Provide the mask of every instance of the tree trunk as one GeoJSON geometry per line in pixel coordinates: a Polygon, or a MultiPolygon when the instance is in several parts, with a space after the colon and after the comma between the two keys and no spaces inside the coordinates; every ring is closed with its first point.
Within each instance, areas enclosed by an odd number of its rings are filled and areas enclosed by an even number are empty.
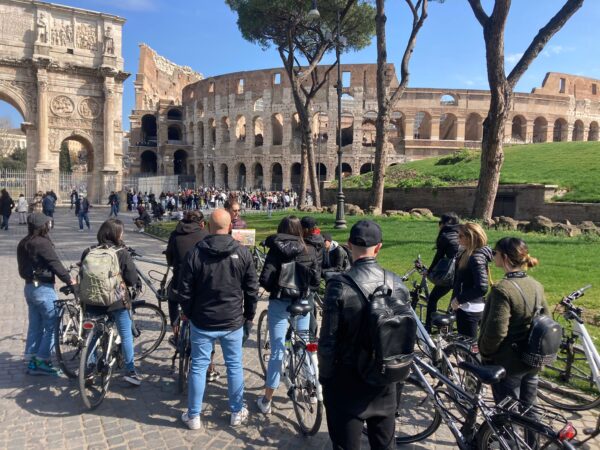
{"type": "Polygon", "coordinates": [[[372,185],[370,197],[370,204],[374,214],[383,213],[383,201],[385,180],[386,158],[387,129],[390,121],[387,97],[387,90],[385,82],[385,72],[387,65],[387,56],[385,24],[387,19],[385,13],[385,0],[376,0],[376,7],[377,65],[376,85],[377,93],[378,113],[376,123],[376,138],[375,161],[373,172],[372,185]]]}
{"type": "Polygon", "coordinates": [[[308,170],[307,149],[303,143],[301,146],[301,171],[300,182],[298,207],[299,209],[305,206],[306,202],[306,197],[308,174],[308,170]]]}

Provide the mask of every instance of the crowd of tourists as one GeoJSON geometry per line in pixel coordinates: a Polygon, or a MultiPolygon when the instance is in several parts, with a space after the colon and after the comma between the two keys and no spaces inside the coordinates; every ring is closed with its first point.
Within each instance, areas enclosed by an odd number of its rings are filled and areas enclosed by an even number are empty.
{"type": "MultiPolygon", "coordinates": [[[[319,379],[322,385],[329,433],[334,448],[358,449],[365,421],[371,448],[393,448],[396,405],[396,383],[380,384],[368,378],[361,365],[367,327],[368,299],[382,286],[388,286],[390,296],[410,308],[409,292],[399,276],[382,268],[376,260],[384,242],[381,227],[373,220],[361,220],[353,225],[345,242],[336,242],[329,233],[321,229],[313,217],[286,216],[278,223],[277,232],[265,240],[268,251],[261,273],[257,273],[251,251],[231,236],[232,229],[247,227],[240,215],[244,205],[255,203],[249,193],[225,194],[209,191],[159,195],[158,202],[174,199],[186,205],[184,216],[170,236],[165,254],[168,264],[173,267],[173,279],[169,297],[169,320],[173,330],[172,343],[177,338],[180,313],[191,322],[191,357],[188,404],[180,419],[191,429],[200,429],[206,383],[215,381],[220,376],[214,364],[215,344],[218,340],[226,367],[231,426],[244,424],[249,414],[245,401],[243,346],[253,327],[260,287],[268,292],[268,322],[271,351],[263,392],[255,401],[261,414],[271,415],[275,392],[280,385],[290,307],[299,302],[313,309],[314,295],[323,276],[327,279],[318,348],[319,379]],[[214,208],[207,222],[201,209],[205,201],[214,208]],[[290,277],[289,270],[293,270],[294,287],[281,281],[290,277]],[[188,198],[204,199],[188,208],[188,198]]],[[[525,364],[518,356],[518,344],[526,339],[536,305],[542,304],[548,313],[543,287],[526,272],[538,263],[521,239],[507,236],[490,248],[485,232],[477,223],[461,223],[453,212],[441,216],[435,256],[430,265],[430,272],[448,259],[456,263],[450,286],[436,286],[430,294],[425,326],[431,330],[431,317],[439,300],[450,292],[450,307],[455,313],[459,333],[477,338],[483,363],[503,365],[507,372],[506,378],[491,387],[497,403],[509,395],[527,404],[535,403],[538,369],[525,364]],[[493,285],[488,266],[493,263],[504,271],[504,277],[493,285]]],[[[29,374],[59,375],[50,358],[57,315],[54,307],[56,278],[69,285],[76,282],[60,261],[49,236],[51,216],[35,211],[27,217],[28,235],[18,244],[17,257],[20,276],[25,280],[25,299],[28,305],[29,321],[25,352],[29,374]]],[[[123,285],[134,288],[140,283],[133,260],[126,250],[123,221],[111,216],[97,231],[97,246],[85,250],[81,257],[82,267],[96,249],[115,251],[123,285]]],[[[124,380],[137,387],[143,379],[136,369],[128,294],[106,307],[93,306],[88,312],[113,315],[121,338],[125,368],[124,380]]],[[[313,313],[293,319],[300,333],[317,329],[313,313]]],[[[143,207],[153,199],[131,195],[131,209],[143,207]]],[[[79,213],[88,207],[77,197],[79,213]]],[[[288,205],[284,193],[282,207],[293,206],[292,196],[288,205]]]]}

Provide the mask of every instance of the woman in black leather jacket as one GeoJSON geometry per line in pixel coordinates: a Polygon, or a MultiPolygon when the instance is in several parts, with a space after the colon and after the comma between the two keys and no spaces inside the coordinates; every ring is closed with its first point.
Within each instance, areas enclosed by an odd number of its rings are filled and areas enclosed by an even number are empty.
{"type": "Polygon", "coordinates": [[[456,314],[457,330],[460,334],[471,337],[477,337],[478,327],[483,315],[484,305],[484,299],[490,284],[489,270],[488,266],[493,258],[492,250],[487,244],[487,236],[481,226],[475,223],[467,223],[459,226],[458,235],[460,245],[462,249],[458,255],[451,305],[456,314]]]}
{"type": "MultiPolygon", "coordinates": [[[[459,250],[458,236],[459,218],[455,213],[452,212],[441,215],[439,223],[439,232],[436,241],[436,252],[434,258],[429,266],[429,270],[433,270],[440,260],[444,258],[454,258],[459,250]]],[[[437,305],[439,300],[452,290],[452,287],[440,286],[434,286],[428,297],[425,327],[431,333],[431,316],[437,309],[437,305]]]]}
{"type": "MultiPolygon", "coordinates": [[[[287,308],[291,305],[292,301],[279,286],[279,281],[282,263],[294,261],[306,268],[307,276],[305,289],[307,293],[311,285],[318,284],[320,271],[318,267],[317,256],[314,247],[306,245],[302,237],[302,227],[298,218],[293,216],[283,218],[278,227],[277,234],[266,239],[266,245],[269,249],[259,281],[260,285],[269,292],[268,321],[271,349],[271,354],[267,370],[265,394],[256,401],[260,409],[265,414],[269,414],[271,410],[271,399],[280,382],[280,373],[285,350],[285,336],[287,331],[289,314],[287,308]]],[[[298,316],[295,326],[297,331],[306,331],[309,327],[309,316],[298,316]]]]}

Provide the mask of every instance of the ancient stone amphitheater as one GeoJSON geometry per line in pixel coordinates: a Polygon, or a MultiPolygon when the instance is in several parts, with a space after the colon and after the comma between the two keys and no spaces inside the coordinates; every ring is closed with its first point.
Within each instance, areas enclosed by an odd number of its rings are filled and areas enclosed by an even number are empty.
{"type": "MultiPolygon", "coordinates": [[[[244,188],[285,189],[298,187],[300,175],[300,130],[287,77],[281,68],[234,73],[207,78],[165,60],[147,46],[141,45],[140,72],[136,80],[136,109],[132,112],[129,156],[132,173],[194,175],[198,184],[244,188]]],[[[489,92],[483,90],[410,88],[394,106],[389,136],[390,149],[388,161],[390,165],[452,152],[462,148],[480,148],[483,122],[489,103],[489,92]]],[[[516,144],[561,141],[598,141],[600,116],[600,81],[562,73],[548,73],[541,86],[530,93],[517,93],[506,130],[505,143],[516,144]]],[[[376,66],[372,64],[342,65],[344,93],[342,103],[343,175],[370,172],[374,159],[376,104],[376,66]]],[[[318,176],[323,180],[333,179],[337,161],[336,149],[337,105],[334,79],[330,79],[313,102],[313,130],[318,176]]],[[[387,76],[392,87],[398,83],[394,68],[390,66],[387,76]]]]}

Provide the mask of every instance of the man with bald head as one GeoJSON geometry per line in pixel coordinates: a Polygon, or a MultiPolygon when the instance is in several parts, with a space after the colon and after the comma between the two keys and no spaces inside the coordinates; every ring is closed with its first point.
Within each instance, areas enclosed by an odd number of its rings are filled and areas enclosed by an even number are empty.
{"type": "Polygon", "coordinates": [[[206,381],[206,372],[210,362],[211,351],[216,340],[220,342],[227,368],[229,403],[231,414],[231,426],[237,426],[246,420],[248,412],[243,403],[244,385],[242,359],[242,345],[244,334],[249,334],[254,316],[258,299],[258,285],[257,276],[250,251],[230,236],[231,224],[231,216],[226,209],[216,209],[211,215],[209,222],[209,235],[190,251],[181,266],[178,286],[179,298],[184,314],[189,318],[191,326],[191,364],[189,375],[188,410],[182,414],[182,420],[191,429],[201,428],[200,416],[206,381]]]}

